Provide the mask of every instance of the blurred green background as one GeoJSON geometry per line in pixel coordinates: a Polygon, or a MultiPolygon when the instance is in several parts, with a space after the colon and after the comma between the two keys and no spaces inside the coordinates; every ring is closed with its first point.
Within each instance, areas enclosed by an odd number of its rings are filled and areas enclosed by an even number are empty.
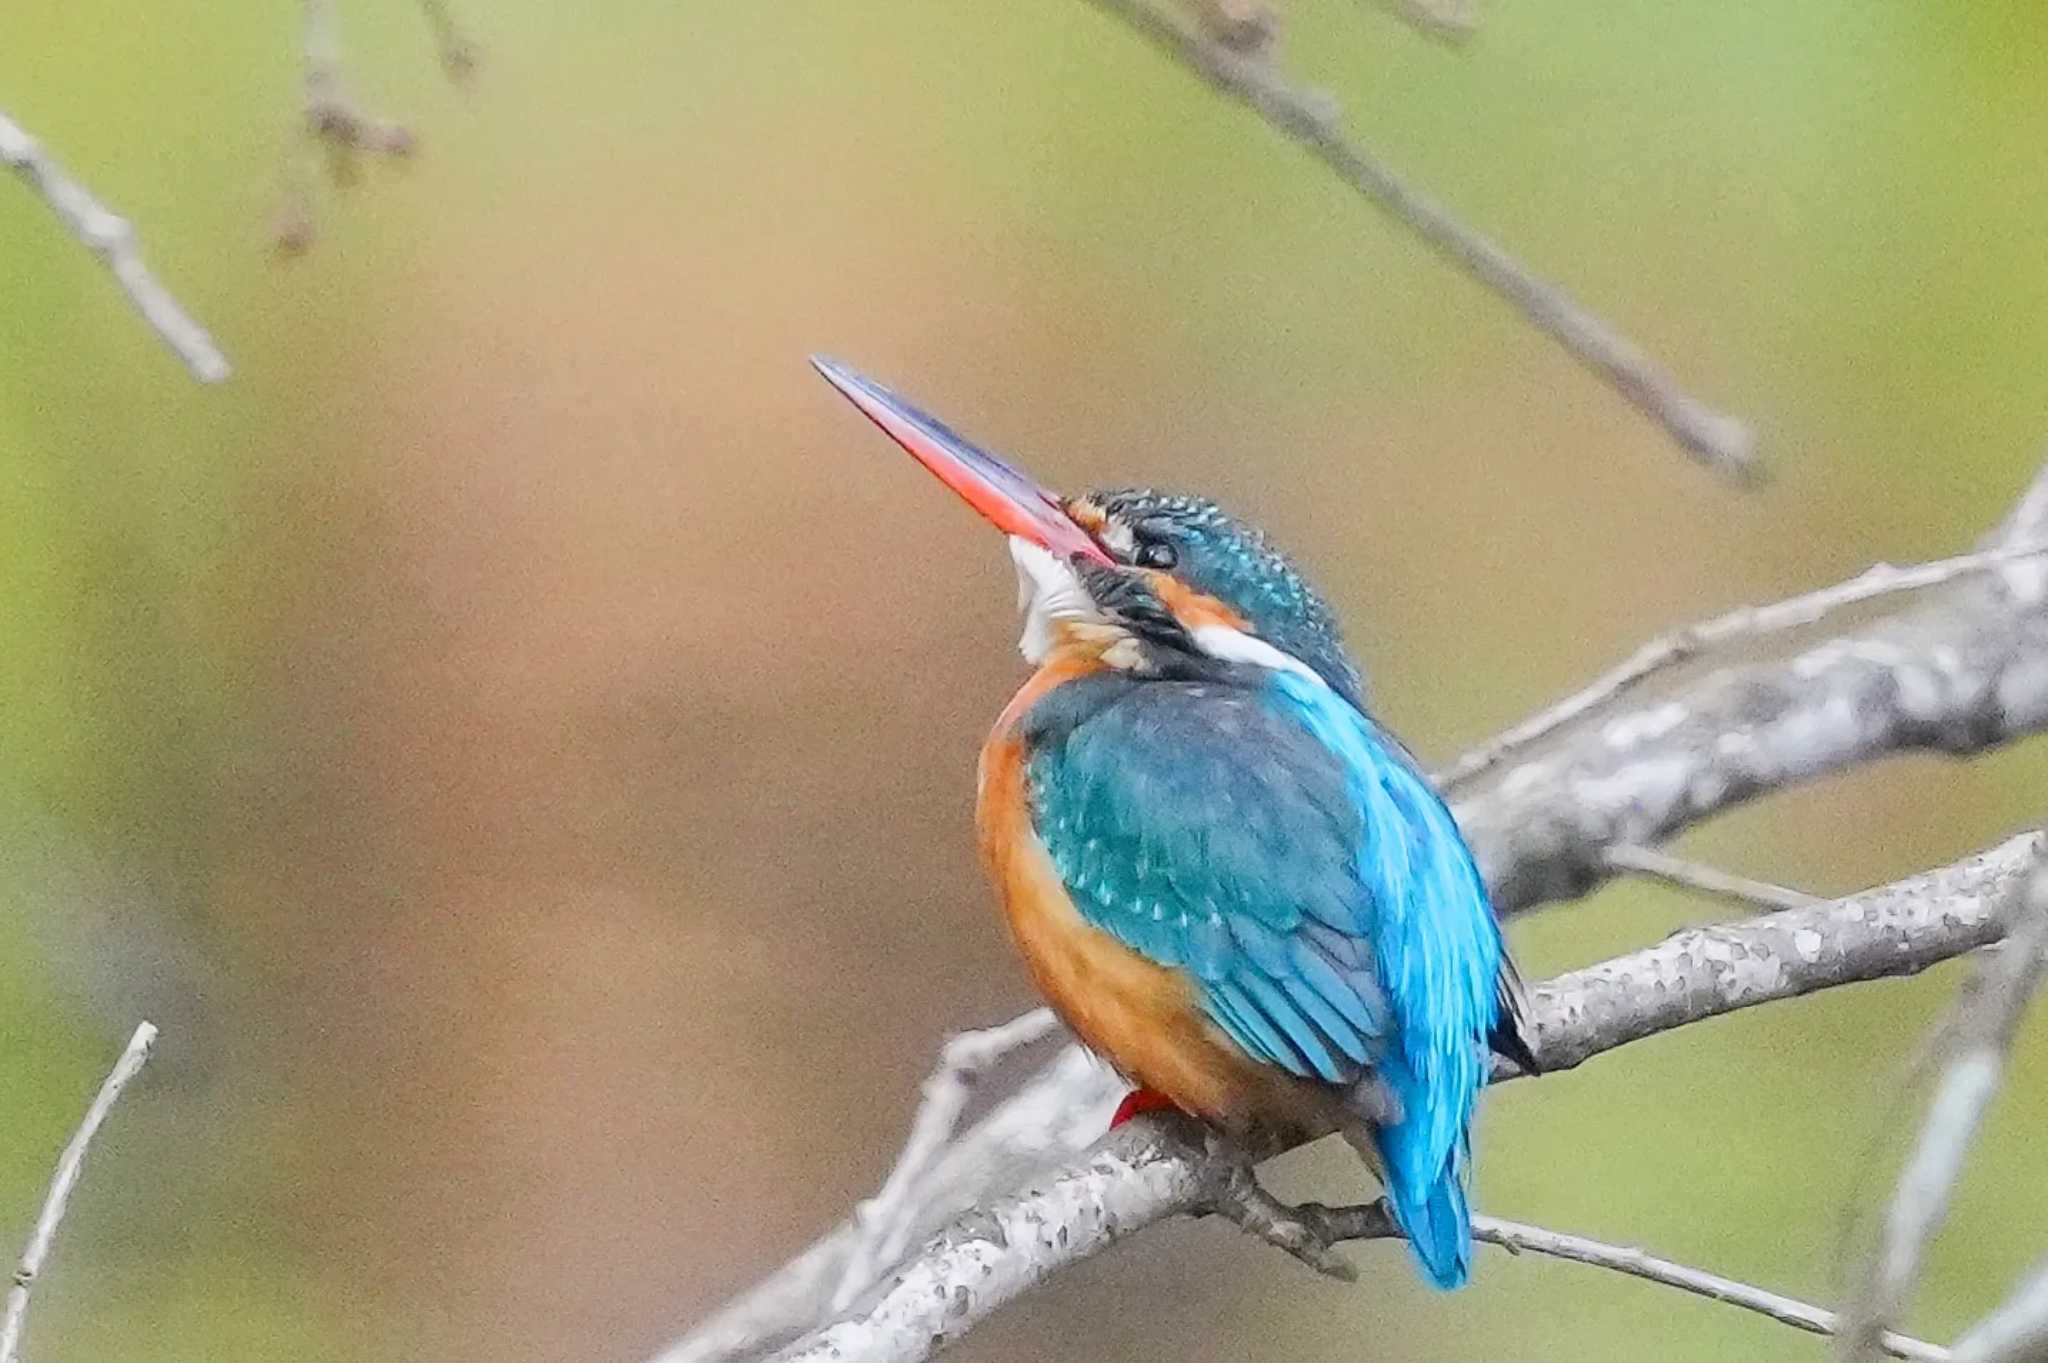
{"type": "MultiPolygon", "coordinates": [[[[2048,429],[2048,10],[2028,1],[1495,5],[1470,50],[1452,54],[1345,0],[1289,3],[1282,59],[1396,164],[1761,431],[1778,477],[1756,493],[1717,483],[1552,346],[1260,127],[1075,1],[464,6],[487,59],[467,94],[441,81],[420,15],[402,0],[341,4],[350,78],[367,106],[411,120],[422,154],[319,196],[312,254],[283,264],[264,250],[298,123],[295,5],[9,1],[0,102],[140,229],[149,260],[239,366],[223,389],[195,387],[38,199],[0,183],[0,1227],[10,1261],[61,1145],[135,1020],[163,1025],[161,1056],[109,1127],[29,1319],[35,1360],[637,1360],[808,1240],[880,1181],[941,1036],[1029,1004],[972,860],[970,780],[979,736],[1017,679],[1009,568],[994,538],[858,420],[803,364],[812,349],[849,358],[1065,488],[1143,481],[1208,491],[1272,529],[1328,587],[1372,669],[1382,712],[1433,760],[1489,734],[1674,622],[1969,543],[2030,477],[2048,429]]],[[[1910,1059],[1958,978],[1952,969],[1702,1025],[1493,1097],[1480,1131],[1479,1202],[1493,1212],[1632,1242],[1801,1295],[1837,1299],[1847,1212],[1883,1192],[1918,1109],[1910,1059]]],[[[1607,1274],[1485,1253],[1470,1292],[1431,1296],[1387,1246],[1362,1249],[1365,1284],[1338,1288],[1224,1228],[1176,1224],[1062,1278],[969,1340],[962,1358],[1718,1358],[1819,1359],[1806,1336],[1607,1274]]],[[[2039,817],[2043,753],[2026,745],[1972,764],[1903,759],[1736,813],[1683,843],[1736,868],[1835,893],[1958,856],[2039,817]]],[[[2030,1033],[1910,1324],[1943,1337],[1989,1305],[2044,1245],[2048,1195],[2029,1139],[2048,1115],[2048,1046],[2030,1033]]],[[[1514,926],[1526,972],[1539,977],[1736,910],[1632,884],[1514,926]]],[[[1339,1199],[1362,1187],[1348,1154],[1315,1149],[1281,1167],[1282,1189],[1339,1199]]]]}

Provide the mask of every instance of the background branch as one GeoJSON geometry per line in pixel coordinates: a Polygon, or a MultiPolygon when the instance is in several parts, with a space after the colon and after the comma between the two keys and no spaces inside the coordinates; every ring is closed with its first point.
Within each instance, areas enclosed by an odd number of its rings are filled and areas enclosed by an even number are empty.
{"type": "Polygon", "coordinates": [[[1604,856],[1607,866],[1618,873],[1633,874],[1712,897],[1734,900],[1769,910],[1805,907],[1822,901],[1818,896],[1727,872],[1651,848],[1624,844],[1608,848],[1604,856]]]}
{"type": "Polygon", "coordinates": [[[200,383],[219,383],[231,375],[230,365],[207,331],[177,301],[144,264],[131,223],[102,205],[82,184],[69,176],[34,137],[0,110],[0,160],[41,196],[69,231],[102,261],[143,318],[200,383]]]}
{"type": "Polygon", "coordinates": [[[2038,1360],[2048,1355],[2048,1259],[2033,1267],[2007,1301],[1970,1329],[1955,1345],[1951,1356],[1959,1363],[2016,1363],[2020,1360],[2038,1360]]]}
{"type": "Polygon", "coordinates": [[[13,1276],[4,1316],[0,1316],[0,1363],[16,1363],[32,1286],[49,1254],[92,1141],[124,1089],[145,1064],[158,1034],[156,1028],[146,1021],[139,1024],[60,1157],[50,1188],[26,1247],[13,1276]]]}
{"type": "MultiPolygon", "coordinates": [[[[1329,100],[1291,88],[1273,69],[1263,44],[1248,53],[1204,37],[1142,0],[1089,0],[1095,7],[1128,26],[1181,66],[1257,111],[1267,123],[1310,153],[1347,186],[1397,219],[1442,255],[1505,300],[1667,431],[1687,453],[1719,472],[1746,475],[1757,471],[1751,432],[1736,419],[1713,410],[1681,390],[1673,379],[1632,343],[1557,288],[1537,278],[1499,246],[1461,223],[1448,210],[1411,187],[1344,131],[1329,100]]],[[[1404,11],[1434,10],[1437,6],[1406,4],[1404,11]]]]}
{"type": "MultiPolygon", "coordinates": [[[[1649,1253],[1638,1247],[1619,1245],[1492,1216],[1475,1214],[1471,1220],[1474,1241],[1495,1245],[1515,1255],[1527,1252],[1608,1270],[1743,1309],[1812,1334],[1833,1336],[1840,1326],[1836,1312],[1649,1253]]],[[[1401,1235],[1383,1198],[1362,1206],[1332,1209],[1313,1206],[1296,1209],[1313,1217],[1324,1237],[1334,1242],[1397,1238],[1401,1235]]],[[[1896,1358],[1935,1363],[1949,1359],[1949,1351],[1919,1339],[1886,1331],[1876,1339],[1880,1350],[1896,1358]]]]}
{"type": "MultiPolygon", "coordinates": [[[[369,113],[354,97],[344,79],[338,21],[331,0],[302,0],[303,44],[303,113],[306,142],[314,152],[323,152],[330,180],[341,186],[355,182],[362,156],[404,158],[417,150],[417,139],[408,125],[369,113]]],[[[273,244],[280,253],[293,256],[309,248],[317,234],[313,210],[314,178],[307,156],[297,149],[286,157],[285,194],[273,231],[273,244]]],[[[460,85],[472,76],[479,60],[480,50],[457,23],[445,0],[417,0],[434,40],[438,59],[447,77],[460,85]]]]}
{"type": "Polygon", "coordinates": [[[2039,982],[2048,938],[2048,859],[2036,857],[2029,876],[2012,887],[2008,915],[2015,925],[2004,949],[1983,964],[1965,988],[1951,1023],[1950,1058],[1936,1089],[1917,1147],[1901,1176],[1862,1290],[1842,1333],[1840,1353],[1845,1360],[1867,1357],[1875,1350],[1878,1334],[1905,1309],[1929,1243],[1945,1220],[1952,1191],[1979,1126],[2001,1084],[2013,1033],[2039,982]]]}

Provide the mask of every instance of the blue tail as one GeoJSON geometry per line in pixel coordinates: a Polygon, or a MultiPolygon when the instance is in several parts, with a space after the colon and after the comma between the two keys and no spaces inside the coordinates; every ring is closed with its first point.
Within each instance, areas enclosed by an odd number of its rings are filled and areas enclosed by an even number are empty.
{"type": "Polygon", "coordinates": [[[1478,1084],[1437,1096],[1433,1106],[1407,1065],[1397,1060],[1386,1065],[1382,1074],[1405,1107],[1402,1121],[1378,1128],[1374,1134],[1388,1200],[1425,1277],[1437,1288],[1449,1290],[1463,1286],[1468,1279],[1471,1250],[1471,1224],[1466,1189],[1468,1147],[1465,1131],[1478,1084]]]}
{"type": "Polygon", "coordinates": [[[1388,1193],[1396,1220],[1407,1237],[1426,1278],[1437,1288],[1451,1290],[1465,1285],[1469,1272],[1471,1238],[1470,1217],[1462,1173],[1463,1153],[1460,1149],[1429,1181],[1417,1187],[1397,1161],[1393,1148],[1399,1143],[1397,1130],[1382,1132],[1379,1145],[1388,1166],[1388,1193]]]}

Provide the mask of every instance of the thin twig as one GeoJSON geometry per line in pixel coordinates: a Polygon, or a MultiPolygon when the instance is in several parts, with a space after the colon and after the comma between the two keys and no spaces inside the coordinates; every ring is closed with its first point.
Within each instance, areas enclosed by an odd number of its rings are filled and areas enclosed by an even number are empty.
{"type": "Polygon", "coordinates": [[[1556,287],[1538,279],[1500,247],[1456,220],[1447,209],[1416,191],[1343,130],[1329,101],[1287,85],[1260,53],[1245,54],[1208,40],[1142,0],[1089,0],[1098,9],[1119,20],[1211,86],[1248,104],[1272,126],[1316,157],[1346,185],[1396,218],[1434,249],[1507,301],[1661,426],[1692,456],[1720,472],[1742,475],[1757,473],[1751,433],[1739,420],[1713,410],[1681,390],[1674,380],[1635,346],[1556,287]]]}
{"type": "Polygon", "coordinates": [[[1477,7],[1473,0],[1376,0],[1380,6],[1424,35],[1455,46],[1463,44],[1471,38],[1478,26],[1477,7]]]}
{"type": "Polygon", "coordinates": [[[1930,588],[2048,553],[2048,545],[2037,540],[1903,567],[1879,563],[1848,581],[1769,604],[1744,606],[1655,639],[1592,683],[1457,760],[1437,776],[1439,787],[1450,792],[1599,706],[1630,691],[1649,678],[1722,644],[1808,626],[1843,608],[1887,596],[1930,588]]]}
{"type": "Polygon", "coordinates": [[[855,1214],[858,1236],[832,1296],[832,1310],[843,1310],[876,1279],[880,1270],[895,1262],[907,1248],[918,1208],[915,1196],[927,1172],[944,1151],[971,1097],[973,1083],[981,1073],[1014,1051],[1052,1034],[1061,1024],[1049,1008],[1040,1007],[999,1026],[954,1034],[942,1048],[939,1063],[923,1085],[921,1105],[902,1153],[876,1196],[859,1205],[855,1214]]]}
{"type": "Polygon", "coordinates": [[[2043,855],[2013,894],[2007,911],[2012,926],[2001,951],[1985,960],[1969,982],[1949,1024],[1951,1039],[1948,1065],[1938,1083],[1916,1147],[1900,1177],[1861,1296],[1852,1306],[1841,1340],[1840,1357],[1849,1361],[1867,1356],[1878,1332],[1906,1309],[1927,1248],[1945,1220],[1954,1186],[1985,1114],[2002,1083],[2011,1039],[2048,963],[2048,855],[2043,855]]]}
{"type": "MultiPolygon", "coordinates": [[[[294,148],[286,159],[284,199],[273,230],[273,244],[280,253],[294,256],[309,248],[316,236],[313,206],[315,187],[309,152],[324,152],[330,180],[342,186],[355,181],[362,155],[399,159],[415,153],[418,141],[408,125],[371,114],[351,94],[344,79],[338,25],[331,0],[303,0],[303,114],[306,147],[294,148]]],[[[471,77],[479,60],[479,48],[457,24],[445,0],[418,0],[419,9],[434,37],[438,59],[448,79],[459,84],[471,77]]]]}
{"type": "Polygon", "coordinates": [[[124,1089],[145,1064],[159,1032],[147,1021],[139,1024],[61,1156],[39,1216],[13,1278],[4,1317],[0,1317],[0,1363],[16,1363],[32,1286],[43,1266],[65,1214],[69,1198],[79,1178],[89,1146],[124,1089]]]}
{"type": "Polygon", "coordinates": [[[1953,1346],[1952,1355],[1957,1363],[2033,1363],[2048,1357],[2048,1258],[2036,1265],[2005,1302],[1975,1325],[1953,1346]]]}
{"type": "MultiPolygon", "coordinates": [[[[1638,1247],[1619,1245],[1479,1213],[1472,1217],[1472,1238],[1505,1249],[1513,1256],[1528,1252],[1612,1271],[1744,1309],[1812,1334],[1832,1337],[1838,1330],[1837,1312],[1649,1253],[1638,1247]]],[[[1325,1244],[1398,1238],[1401,1234],[1384,1200],[1351,1207],[1331,1208],[1313,1204],[1286,1210],[1299,1219],[1309,1236],[1325,1244]]],[[[1886,1331],[1879,1342],[1885,1354],[1922,1363],[1942,1363],[1951,1356],[1946,1348],[1915,1338],[1886,1331]]],[[[1238,1189],[1225,1181],[1225,1195],[1235,1196],[1238,1189]]]]}
{"type": "MultiPolygon", "coordinates": [[[[1490,1216],[1474,1215],[1473,1238],[1518,1253],[1526,1251],[1603,1268],[1752,1311],[1789,1326],[1823,1336],[1835,1334],[1841,1318],[1833,1311],[1654,1255],[1634,1247],[1620,1246],[1490,1216]]],[[[1919,1339],[1887,1331],[1879,1339],[1884,1352],[1896,1358],[1936,1363],[1949,1358],[1949,1350],[1919,1339]]]]}
{"type": "Polygon", "coordinates": [[[0,160],[45,200],[67,229],[103,262],[142,317],[200,383],[219,383],[231,375],[230,365],[208,332],[176,300],[144,264],[131,223],[102,205],[82,184],[68,175],[32,135],[0,110],[0,160]]]}
{"type": "Polygon", "coordinates": [[[1677,887],[1770,910],[1801,908],[1824,902],[1823,898],[1766,882],[1745,877],[1639,845],[1624,844],[1606,849],[1605,858],[1608,867],[1618,872],[1639,875],[1677,887]]]}
{"type": "Polygon", "coordinates": [[[418,6],[435,38],[437,54],[445,74],[457,84],[465,83],[473,74],[482,56],[479,47],[454,18],[446,0],[418,0],[418,6]]]}

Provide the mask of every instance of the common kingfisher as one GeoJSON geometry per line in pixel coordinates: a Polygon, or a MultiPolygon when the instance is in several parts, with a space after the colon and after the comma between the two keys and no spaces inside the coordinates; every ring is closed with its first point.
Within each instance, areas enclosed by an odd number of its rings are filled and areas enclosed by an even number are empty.
{"type": "Polygon", "coordinates": [[[1468,1278],[1470,1125],[1492,1048],[1535,1070],[1518,988],[1482,878],[1452,816],[1408,750],[1366,712],[1364,683],[1324,599],[1262,534],[1203,498],[1131,489],[1062,499],[872,380],[816,356],[813,365],[872,421],[1009,538],[1025,621],[1020,648],[1035,671],[1001,714],[981,753],[977,818],[981,855],[1032,978],[1075,1033],[1137,1086],[1243,1146],[1340,1131],[1374,1169],[1428,1282],[1453,1289],[1468,1278]]]}

